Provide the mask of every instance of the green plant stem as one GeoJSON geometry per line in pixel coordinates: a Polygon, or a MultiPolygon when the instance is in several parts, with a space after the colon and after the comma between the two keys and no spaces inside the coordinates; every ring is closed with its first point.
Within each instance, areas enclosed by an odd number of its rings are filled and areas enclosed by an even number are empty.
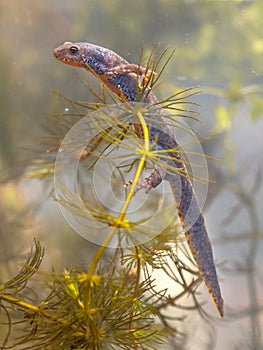
{"type": "Polygon", "coordinates": [[[11,304],[12,305],[16,305],[26,310],[29,310],[37,314],[40,314],[49,319],[51,319],[57,323],[59,322],[60,323],[64,325],[68,325],[69,324],[62,319],[61,319],[54,316],[53,315],[37,306],[27,303],[19,299],[13,297],[9,295],[3,294],[1,292],[0,296],[0,300],[3,300],[11,304]]]}
{"type": "Polygon", "coordinates": [[[127,227],[127,223],[123,222],[128,206],[134,194],[135,189],[138,181],[142,172],[148,153],[149,155],[150,147],[149,133],[147,125],[143,116],[140,110],[137,111],[137,116],[141,125],[143,131],[144,137],[144,146],[140,161],[139,161],[134,178],[132,184],[128,193],[124,204],[118,218],[113,218],[113,227],[100,247],[97,252],[90,266],[87,274],[88,276],[88,280],[92,280],[92,276],[93,276],[97,265],[108,244],[109,244],[117,229],[121,227],[127,227]]]}

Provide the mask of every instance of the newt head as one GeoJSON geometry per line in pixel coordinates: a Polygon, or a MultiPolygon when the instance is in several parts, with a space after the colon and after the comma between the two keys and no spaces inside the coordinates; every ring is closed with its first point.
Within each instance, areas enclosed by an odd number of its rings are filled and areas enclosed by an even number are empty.
{"type": "Polygon", "coordinates": [[[56,59],[60,60],[61,61],[66,64],[79,67],[87,68],[89,68],[84,65],[85,60],[85,53],[83,47],[77,44],[73,44],[72,42],[65,42],[65,43],[58,47],[54,49],[53,53],[56,59]]]}
{"type": "MultiPolygon", "coordinates": [[[[58,47],[53,50],[53,53],[56,59],[57,59],[64,62],[64,63],[68,63],[72,60],[74,60],[74,49],[75,48],[71,49],[72,46],[74,46],[73,43],[69,42],[65,42],[64,44],[58,47]],[[73,57],[73,58],[71,58],[71,54],[73,57]],[[72,50],[72,53],[71,52],[72,50]],[[73,56],[72,54],[73,53],[73,56]]],[[[77,53],[78,49],[76,46],[76,51],[77,53]]]]}
{"type": "Polygon", "coordinates": [[[101,75],[107,71],[112,68],[123,64],[127,64],[127,61],[114,52],[106,48],[95,45],[85,42],[71,43],[73,42],[65,42],[65,43],[54,49],[53,53],[56,59],[60,60],[64,63],[72,66],[79,67],[83,68],[89,71],[95,72],[96,74],[101,75]]]}

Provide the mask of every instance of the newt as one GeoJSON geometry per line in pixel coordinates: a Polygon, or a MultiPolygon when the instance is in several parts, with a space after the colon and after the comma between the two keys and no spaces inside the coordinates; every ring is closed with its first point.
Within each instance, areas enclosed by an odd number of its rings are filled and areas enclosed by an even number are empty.
{"type": "MultiPolygon", "coordinates": [[[[177,172],[166,171],[156,166],[151,175],[146,178],[139,181],[136,190],[143,188],[148,192],[153,188],[159,185],[163,179],[168,181],[177,204],[178,215],[185,233],[186,240],[204,281],[207,289],[218,311],[221,318],[224,314],[224,303],[221,292],[214,261],[212,248],[207,231],[204,218],[200,208],[190,179],[182,157],[176,150],[179,146],[173,133],[173,129],[169,124],[167,113],[160,108],[157,115],[151,116],[150,135],[150,141],[154,144],[153,148],[167,151],[166,161],[170,167],[172,166],[178,170],[177,172]],[[157,119],[163,122],[157,125],[157,119]],[[170,153],[171,148],[174,152],[170,153]]],[[[148,70],[135,64],[131,64],[112,50],[89,43],[85,42],[72,43],[66,42],[54,50],[54,54],[55,58],[62,62],[71,66],[82,68],[92,73],[121,99],[125,98],[130,103],[137,102],[138,91],[145,95],[141,96],[144,103],[158,103],[158,99],[152,91],[143,92],[142,86],[145,79],[149,79],[150,75],[155,73],[148,70]]],[[[139,123],[135,121],[134,126],[135,131],[141,139],[143,136],[139,123]]]]}

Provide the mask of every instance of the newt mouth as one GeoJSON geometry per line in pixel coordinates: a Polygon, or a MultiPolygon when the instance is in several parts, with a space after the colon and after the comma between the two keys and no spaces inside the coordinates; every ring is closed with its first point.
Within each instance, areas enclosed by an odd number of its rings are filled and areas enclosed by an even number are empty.
{"type": "Polygon", "coordinates": [[[57,50],[58,49],[54,49],[53,52],[54,57],[59,60],[61,60],[61,59],[57,50]]]}
{"type": "Polygon", "coordinates": [[[53,50],[53,54],[56,59],[61,61],[65,62],[67,61],[67,57],[65,55],[61,54],[61,51],[56,48],[56,49],[53,50]]]}
{"type": "Polygon", "coordinates": [[[62,61],[64,63],[69,64],[69,59],[68,61],[67,57],[64,57],[60,55],[59,54],[55,49],[53,53],[53,54],[56,60],[62,61]]]}

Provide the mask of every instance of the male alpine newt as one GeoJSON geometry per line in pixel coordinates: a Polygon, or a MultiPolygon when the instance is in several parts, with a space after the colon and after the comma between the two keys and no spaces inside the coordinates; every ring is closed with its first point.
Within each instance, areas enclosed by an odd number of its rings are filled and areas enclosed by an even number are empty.
{"type": "MultiPolygon", "coordinates": [[[[221,293],[214,262],[212,249],[201,210],[199,206],[190,180],[185,166],[182,157],[175,151],[172,153],[167,150],[166,162],[171,166],[180,170],[176,174],[156,167],[148,178],[139,181],[137,190],[145,187],[147,192],[152,188],[156,187],[164,179],[168,181],[177,203],[178,215],[185,233],[186,239],[189,247],[205,282],[208,291],[221,317],[224,315],[224,304],[221,293]]],[[[135,64],[131,64],[112,50],[85,42],[72,43],[66,42],[54,50],[54,54],[55,58],[69,65],[82,68],[95,74],[107,87],[121,98],[125,98],[129,102],[135,102],[144,80],[150,74],[156,74],[135,64]]],[[[151,117],[150,135],[150,139],[156,149],[169,150],[173,150],[178,149],[178,144],[173,134],[172,128],[169,124],[169,120],[165,111],[160,108],[158,114],[151,117]],[[162,122],[158,129],[158,123],[154,123],[157,119],[162,122]]],[[[158,100],[152,91],[148,91],[143,102],[146,103],[158,103],[158,100]]],[[[135,123],[134,128],[139,137],[144,137],[139,124],[135,123]]]]}

